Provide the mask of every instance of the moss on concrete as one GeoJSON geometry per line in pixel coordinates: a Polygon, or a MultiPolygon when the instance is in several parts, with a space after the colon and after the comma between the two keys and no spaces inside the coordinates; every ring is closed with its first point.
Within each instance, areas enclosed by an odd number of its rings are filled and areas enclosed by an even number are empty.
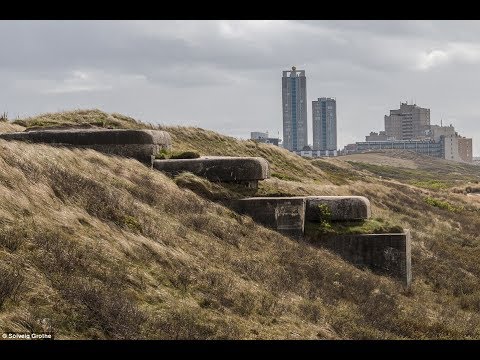
{"type": "Polygon", "coordinates": [[[305,232],[306,236],[325,235],[336,235],[359,234],[375,234],[398,233],[404,232],[404,229],[399,225],[391,223],[381,218],[377,218],[365,220],[344,222],[330,221],[325,216],[319,223],[315,223],[307,221],[305,224],[305,232]]]}

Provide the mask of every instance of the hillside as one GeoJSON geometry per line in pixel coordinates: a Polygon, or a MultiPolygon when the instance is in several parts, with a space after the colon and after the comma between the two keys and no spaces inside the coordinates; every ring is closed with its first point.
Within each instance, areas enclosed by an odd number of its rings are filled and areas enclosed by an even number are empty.
{"type": "Polygon", "coordinates": [[[0,132],[10,132],[23,131],[25,128],[19,125],[10,123],[11,122],[6,122],[0,121],[0,132]]]}
{"type": "MultiPolygon", "coordinates": [[[[265,157],[271,165],[272,178],[262,182],[255,195],[365,195],[371,200],[374,218],[398,223],[412,231],[413,286],[407,291],[395,280],[356,268],[328,251],[294,241],[236,214],[217,201],[226,196],[240,196],[244,190],[211,184],[192,175],[182,175],[172,179],[136,161],[101,154],[91,150],[66,149],[0,140],[0,331],[26,331],[52,327],[57,338],[266,339],[463,339],[480,338],[480,203],[474,194],[480,181],[480,168],[427,158],[418,159],[406,154],[376,153],[376,158],[352,157],[318,160],[304,159],[274,146],[235,139],[202,129],[186,127],[161,127],[172,134],[173,149],[177,151],[194,150],[203,155],[252,155],[265,157]]],[[[69,112],[15,121],[17,125],[25,127],[71,125],[138,128],[151,126],[120,115],[108,115],[97,110],[69,112]]]]}

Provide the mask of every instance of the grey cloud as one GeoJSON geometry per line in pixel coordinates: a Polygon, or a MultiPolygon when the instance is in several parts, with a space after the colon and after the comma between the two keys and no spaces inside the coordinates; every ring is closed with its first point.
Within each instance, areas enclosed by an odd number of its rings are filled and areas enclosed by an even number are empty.
{"type": "Polygon", "coordinates": [[[206,21],[0,21],[0,75],[2,82],[0,89],[0,113],[4,108],[13,116],[83,107],[97,107],[141,118],[146,121],[202,126],[236,136],[249,137],[249,130],[269,130],[273,135],[281,130],[281,72],[293,65],[306,69],[309,101],[322,96],[335,96],[338,103],[340,145],[363,138],[370,130],[380,130],[383,125],[383,115],[403,100],[417,99],[417,104],[432,108],[432,121],[455,119],[455,124],[461,133],[474,136],[474,150],[480,156],[480,132],[475,120],[478,114],[476,103],[480,80],[480,21],[282,21],[276,22],[206,21]]]}

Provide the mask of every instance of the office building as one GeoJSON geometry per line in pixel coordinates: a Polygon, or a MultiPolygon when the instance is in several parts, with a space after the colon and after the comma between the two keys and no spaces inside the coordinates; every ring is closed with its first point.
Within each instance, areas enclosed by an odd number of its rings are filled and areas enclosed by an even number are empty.
{"type": "Polygon", "coordinates": [[[464,162],[472,162],[473,158],[472,139],[463,137],[457,133],[452,125],[447,126],[431,125],[430,128],[430,136],[436,141],[441,141],[443,144],[443,157],[448,160],[464,162]]]}
{"type": "Polygon", "coordinates": [[[424,139],[418,140],[401,140],[379,141],[375,141],[357,142],[355,150],[348,153],[357,152],[364,152],[390,149],[403,150],[407,150],[426,155],[439,158],[444,158],[442,141],[436,141],[432,139],[424,139]]]}
{"type": "Polygon", "coordinates": [[[459,137],[457,138],[458,144],[458,150],[459,158],[464,162],[473,162],[472,138],[459,137]]]}
{"type": "Polygon", "coordinates": [[[259,140],[263,139],[268,138],[268,132],[251,132],[251,140],[259,140]]]}
{"type": "Polygon", "coordinates": [[[279,138],[273,138],[269,137],[268,132],[262,133],[264,132],[251,132],[251,140],[253,140],[259,142],[268,144],[272,144],[276,146],[280,146],[280,142],[281,142],[279,138]]]}
{"type": "Polygon", "coordinates": [[[299,150],[295,151],[296,154],[303,157],[313,158],[324,157],[334,157],[338,156],[338,154],[337,150],[312,150],[311,148],[307,147],[303,149],[305,150],[299,150]]]}
{"type": "Polygon", "coordinates": [[[318,101],[312,101],[312,117],[313,139],[313,150],[328,150],[330,151],[337,150],[337,127],[336,104],[336,100],[332,98],[324,98],[318,98],[318,101]]]}
{"type": "Polygon", "coordinates": [[[340,155],[346,155],[358,152],[357,145],[356,143],[353,143],[345,145],[343,149],[339,151],[340,155]]]}
{"type": "Polygon", "coordinates": [[[384,119],[386,136],[391,139],[400,140],[420,139],[426,137],[426,133],[429,129],[430,123],[430,109],[420,107],[415,104],[409,105],[406,103],[400,103],[400,109],[390,110],[390,115],[385,115],[384,119]]]}
{"type": "Polygon", "coordinates": [[[292,69],[287,71],[283,71],[282,82],[282,102],[283,124],[283,147],[291,151],[302,150],[304,146],[308,145],[307,114],[307,104],[306,81],[305,70],[297,70],[294,66],[292,69]]]}
{"type": "Polygon", "coordinates": [[[375,132],[370,132],[370,135],[366,136],[366,141],[384,141],[389,140],[387,136],[385,131],[380,131],[379,133],[375,132]]]}

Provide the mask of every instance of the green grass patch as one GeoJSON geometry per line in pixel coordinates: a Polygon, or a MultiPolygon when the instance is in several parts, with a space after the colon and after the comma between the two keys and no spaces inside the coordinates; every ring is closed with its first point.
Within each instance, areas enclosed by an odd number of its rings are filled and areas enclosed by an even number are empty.
{"type": "Polygon", "coordinates": [[[395,233],[401,233],[405,230],[400,225],[392,223],[381,218],[375,218],[363,220],[347,221],[331,221],[331,209],[325,204],[318,205],[320,212],[318,222],[306,222],[305,229],[306,233],[313,232],[313,233],[338,235],[349,234],[372,234],[395,233]]]}
{"type": "Polygon", "coordinates": [[[131,231],[140,233],[142,232],[142,228],[140,223],[139,222],[136,218],[132,216],[126,215],[123,219],[124,226],[131,230],[131,231]]]}
{"type": "Polygon", "coordinates": [[[462,208],[455,206],[450,203],[446,201],[445,201],[428,196],[424,198],[424,202],[431,206],[435,207],[452,212],[458,212],[462,210],[462,208]]]}
{"type": "Polygon", "coordinates": [[[449,188],[453,186],[460,181],[477,181],[480,174],[480,167],[475,167],[474,165],[450,163],[445,164],[441,163],[434,163],[426,165],[420,165],[424,168],[413,169],[386,165],[380,165],[354,161],[346,161],[357,170],[366,170],[374,174],[383,178],[392,179],[417,186],[435,190],[449,188]],[[437,179],[442,179],[441,181],[437,179]]]}
{"type": "Polygon", "coordinates": [[[331,221],[331,212],[326,204],[319,205],[320,211],[319,222],[305,222],[305,233],[307,236],[324,235],[336,235],[359,234],[374,234],[397,233],[403,233],[404,229],[400,225],[391,223],[381,218],[376,218],[364,220],[352,221],[331,221]]]}
{"type": "Polygon", "coordinates": [[[27,128],[46,127],[56,126],[54,127],[89,126],[87,125],[107,128],[135,129],[146,128],[151,129],[152,125],[143,123],[129,117],[115,113],[109,114],[96,109],[91,109],[89,110],[77,110],[58,113],[49,113],[43,114],[33,117],[22,119],[16,119],[13,123],[27,128]]]}
{"type": "Polygon", "coordinates": [[[402,226],[384,222],[382,219],[367,219],[369,220],[364,220],[344,222],[323,222],[321,223],[305,222],[305,233],[307,236],[324,235],[374,234],[399,233],[405,232],[402,226]]]}
{"type": "Polygon", "coordinates": [[[433,190],[439,190],[448,188],[452,185],[443,181],[433,180],[425,180],[423,181],[411,181],[410,184],[411,184],[418,187],[433,190]]]}
{"type": "Polygon", "coordinates": [[[26,122],[21,120],[16,120],[12,123],[15,124],[20,125],[28,128],[35,127],[49,127],[58,125],[58,123],[54,122],[55,121],[41,120],[34,120],[30,122],[26,122]]]}
{"type": "Polygon", "coordinates": [[[371,234],[394,233],[403,233],[403,228],[399,225],[390,223],[381,218],[353,221],[331,221],[331,209],[325,204],[318,205],[320,211],[318,222],[305,222],[305,233],[307,236],[312,235],[334,235],[357,234],[371,234]]]}

